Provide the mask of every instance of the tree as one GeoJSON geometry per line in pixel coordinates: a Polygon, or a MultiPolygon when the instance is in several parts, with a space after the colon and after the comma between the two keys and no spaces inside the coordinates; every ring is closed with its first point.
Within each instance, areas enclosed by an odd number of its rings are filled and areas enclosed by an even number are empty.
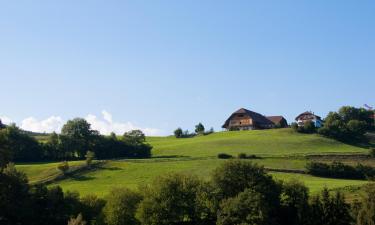
{"type": "Polygon", "coordinates": [[[67,161],[65,161],[61,162],[61,163],[57,165],[57,169],[61,171],[64,175],[67,173],[69,169],[69,165],[67,161]]]}
{"type": "Polygon", "coordinates": [[[0,223],[8,225],[17,224],[28,224],[30,216],[29,193],[29,189],[28,182],[27,178],[25,174],[16,170],[14,164],[8,164],[6,168],[0,174],[0,223]]]}
{"type": "Polygon", "coordinates": [[[85,154],[86,160],[86,164],[87,166],[91,166],[92,162],[93,161],[95,157],[95,153],[91,151],[87,151],[86,156],[85,154]]]}
{"type": "Polygon", "coordinates": [[[125,132],[123,136],[123,141],[131,145],[139,145],[143,144],[146,140],[145,135],[141,130],[131,130],[133,131],[125,132]]]}
{"type": "Polygon", "coordinates": [[[271,209],[269,203],[265,199],[265,198],[262,194],[251,189],[244,189],[246,190],[235,197],[227,199],[222,202],[220,210],[218,214],[217,221],[217,225],[249,224],[260,225],[271,225],[276,223],[270,213],[271,209]]]}
{"type": "Polygon", "coordinates": [[[183,130],[181,128],[177,128],[174,132],[175,137],[178,138],[182,138],[183,136],[183,130]]]}
{"type": "Polygon", "coordinates": [[[1,131],[0,129],[0,172],[3,170],[10,161],[11,159],[11,152],[8,140],[7,139],[6,132],[3,128],[1,131]]]}
{"type": "Polygon", "coordinates": [[[366,188],[366,195],[362,200],[360,209],[356,218],[357,225],[374,225],[375,223],[375,185],[371,185],[366,188]]]}
{"type": "Polygon", "coordinates": [[[308,188],[297,180],[292,180],[287,182],[282,185],[282,193],[280,197],[281,204],[280,217],[283,224],[293,225],[308,224],[309,209],[309,205],[308,200],[309,202],[308,188]]]}
{"type": "Polygon", "coordinates": [[[344,196],[340,192],[336,192],[335,196],[331,196],[328,190],[325,187],[321,193],[321,198],[318,196],[313,199],[311,206],[311,217],[310,219],[313,225],[350,225],[352,221],[351,214],[350,216],[349,205],[345,201],[344,196]]]}
{"type": "Polygon", "coordinates": [[[81,212],[76,218],[72,218],[68,221],[68,225],[85,225],[87,224],[85,220],[84,222],[81,212]]]}
{"type": "Polygon", "coordinates": [[[79,211],[81,212],[83,216],[89,223],[90,224],[104,224],[104,217],[102,213],[103,209],[106,204],[105,200],[99,198],[95,195],[90,194],[85,196],[80,199],[81,207],[79,211]]]}
{"type": "Polygon", "coordinates": [[[135,217],[135,215],[138,205],[142,199],[142,197],[139,193],[123,188],[116,188],[118,189],[113,189],[110,193],[107,198],[107,202],[103,210],[104,211],[105,221],[108,225],[136,225],[140,223],[135,217]]]}
{"type": "Polygon", "coordinates": [[[317,131],[321,134],[325,136],[334,138],[343,141],[351,142],[356,141],[356,142],[361,141],[365,139],[364,135],[366,132],[374,129],[374,122],[372,118],[371,119],[372,112],[368,110],[362,108],[358,108],[347,106],[345,106],[340,108],[338,112],[330,112],[325,120],[324,126],[317,131]]]}
{"type": "Polygon", "coordinates": [[[80,118],[75,118],[77,119],[70,120],[64,125],[61,131],[62,143],[66,150],[70,151],[77,154],[79,158],[83,158],[85,156],[87,149],[91,149],[94,139],[99,135],[98,132],[91,129],[91,125],[84,119],[80,118]]]}
{"type": "Polygon", "coordinates": [[[278,206],[279,202],[279,197],[281,190],[280,185],[275,182],[270,175],[267,174],[263,167],[259,166],[248,161],[238,160],[232,160],[223,164],[215,170],[214,169],[212,180],[214,185],[218,190],[221,199],[223,199],[235,196],[242,192],[246,189],[252,189],[257,192],[261,193],[265,196],[268,201],[272,202],[271,206],[272,205],[278,206]]]}
{"type": "Polygon", "coordinates": [[[172,174],[158,178],[152,183],[151,187],[145,188],[144,193],[144,199],[141,203],[138,210],[137,216],[143,225],[168,225],[191,224],[200,224],[201,220],[200,212],[205,211],[201,209],[199,197],[199,192],[201,185],[201,181],[197,178],[193,176],[182,174],[172,174]]]}
{"type": "Polygon", "coordinates": [[[202,123],[200,123],[196,125],[195,128],[195,132],[198,134],[203,134],[205,130],[205,128],[202,123]]]}

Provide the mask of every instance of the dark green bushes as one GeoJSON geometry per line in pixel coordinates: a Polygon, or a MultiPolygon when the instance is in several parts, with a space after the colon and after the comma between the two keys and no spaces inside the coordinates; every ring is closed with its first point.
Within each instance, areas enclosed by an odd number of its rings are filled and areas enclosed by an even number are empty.
{"type": "Polygon", "coordinates": [[[334,162],[331,164],[316,162],[311,162],[307,164],[306,168],[309,174],[317,176],[335,178],[358,179],[364,179],[371,178],[375,177],[375,168],[367,166],[361,164],[355,165],[357,166],[346,165],[340,162],[334,162]]]}
{"type": "Polygon", "coordinates": [[[233,156],[229,154],[223,153],[219,153],[218,156],[219,159],[228,159],[233,158],[233,156]]]}

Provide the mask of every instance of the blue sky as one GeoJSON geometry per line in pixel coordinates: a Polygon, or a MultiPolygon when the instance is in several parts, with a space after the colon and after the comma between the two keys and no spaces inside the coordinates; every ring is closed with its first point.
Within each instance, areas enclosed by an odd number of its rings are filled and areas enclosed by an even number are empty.
{"type": "Polygon", "coordinates": [[[112,129],[118,132],[133,128],[142,128],[150,135],[167,135],[178,127],[191,130],[198,121],[218,131],[225,119],[235,110],[242,107],[267,115],[283,115],[291,122],[298,113],[310,110],[321,116],[344,105],[361,106],[365,103],[375,106],[375,1],[364,1],[216,1],[157,1],[68,1],[0,1],[0,117],[7,121],[14,121],[19,125],[36,131],[57,129],[68,119],[79,117],[87,118],[100,130],[105,133],[112,129]]]}

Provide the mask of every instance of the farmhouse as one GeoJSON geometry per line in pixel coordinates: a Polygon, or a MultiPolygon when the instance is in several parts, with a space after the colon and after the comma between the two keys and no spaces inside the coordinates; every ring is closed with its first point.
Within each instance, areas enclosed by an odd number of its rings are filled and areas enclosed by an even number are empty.
{"type": "Polygon", "coordinates": [[[319,128],[320,127],[323,125],[323,122],[320,116],[315,115],[314,113],[310,111],[305,111],[307,112],[302,113],[295,118],[296,122],[297,122],[298,126],[304,126],[304,123],[310,121],[314,123],[315,127],[319,128]]]}
{"type": "Polygon", "coordinates": [[[274,128],[275,124],[270,120],[266,117],[258,113],[242,108],[235,112],[227,119],[222,127],[228,130],[246,130],[261,129],[265,129],[274,128]]]}
{"type": "Polygon", "coordinates": [[[283,128],[288,127],[288,124],[286,119],[282,116],[267,116],[266,118],[275,124],[276,128],[277,127],[283,128]]]}

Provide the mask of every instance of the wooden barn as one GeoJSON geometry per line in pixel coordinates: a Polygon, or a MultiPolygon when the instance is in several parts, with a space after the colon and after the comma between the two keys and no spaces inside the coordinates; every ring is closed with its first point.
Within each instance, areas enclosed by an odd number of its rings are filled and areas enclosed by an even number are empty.
{"type": "Polygon", "coordinates": [[[227,119],[222,127],[226,129],[227,130],[246,130],[263,129],[267,129],[274,128],[275,124],[264,116],[258,113],[242,108],[235,112],[227,119]]]}

